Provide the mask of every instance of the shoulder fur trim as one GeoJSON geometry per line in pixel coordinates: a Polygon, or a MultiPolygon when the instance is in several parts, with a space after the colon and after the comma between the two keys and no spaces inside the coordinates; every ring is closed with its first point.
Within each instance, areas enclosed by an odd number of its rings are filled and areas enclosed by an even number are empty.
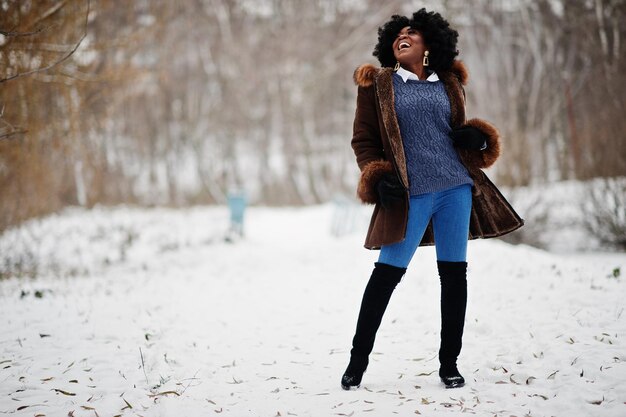
{"type": "MultiPolygon", "coordinates": [[[[354,72],[353,77],[355,84],[362,87],[368,87],[373,84],[376,76],[381,69],[371,64],[362,64],[354,72]]],[[[449,71],[455,75],[460,81],[462,85],[467,85],[469,74],[468,70],[462,60],[454,60],[452,65],[449,71]]]]}
{"type": "Polygon", "coordinates": [[[378,68],[371,64],[363,64],[357,68],[354,72],[353,78],[356,85],[363,87],[367,87],[371,86],[374,82],[375,77],[379,70],[378,68]]]}
{"type": "Polygon", "coordinates": [[[462,85],[467,85],[467,84],[469,77],[469,73],[466,66],[465,65],[462,60],[454,60],[451,69],[450,67],[450,71],[458,77],[462,85]]]}

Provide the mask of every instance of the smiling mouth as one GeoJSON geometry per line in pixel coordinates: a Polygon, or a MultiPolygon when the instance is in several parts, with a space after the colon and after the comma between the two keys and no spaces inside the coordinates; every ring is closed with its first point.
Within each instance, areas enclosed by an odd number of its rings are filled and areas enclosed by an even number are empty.
{"type": "Polygon", "coordinates": [[[398,44],[398,50],[400,50],[408,48],[411,46],[408,42],[403,41],[398,44]]]}

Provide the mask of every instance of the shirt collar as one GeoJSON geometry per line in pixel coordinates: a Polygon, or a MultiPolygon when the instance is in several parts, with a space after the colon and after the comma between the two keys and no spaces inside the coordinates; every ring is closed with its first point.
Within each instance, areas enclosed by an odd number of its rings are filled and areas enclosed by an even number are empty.
{"type": "MultiPolygon", "coordinates": [[[[415,80],[419,80],[418,76],[412,72],[411,72],[407,70],[400,66],[396,72],[396,73],[401,76],[403,80],[405,83],[410,79],[415,80]]],[[[432,82],[438,81],[439,79],[436,73],[433,71],[427,78],[426,80],[432,82]]]]}

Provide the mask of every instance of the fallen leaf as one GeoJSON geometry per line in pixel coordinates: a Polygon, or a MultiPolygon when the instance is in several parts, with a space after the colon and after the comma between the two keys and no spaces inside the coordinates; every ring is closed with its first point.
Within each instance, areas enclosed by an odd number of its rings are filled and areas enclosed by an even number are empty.
{"type": "Polygon", "coordinates": [[[531,381],[537,379],[533,376],[531,376],[527,378],[526,383],[528,385],[529,385],[531,381]]]}
{"type": "Polygon", "coordinates": [[[123,410],[127,408],[131,409],[133,408],[131,404],[126,400],[123,398],[122,398],[123,400],[126,404],[126,406],[121,409],[123,410]]]}
{"type": "Polygon", "coordinates": [[[157,396],[173,394],[177,396],[181,396],[180,395],[178,392],[174,391],[165,391],[155,394],[150,394],[149,397],[157,397],[157,396]]]}
{"type": "Polygon", "coordinates": [[[77,394],[73,393],[59,389],[55,389],[53,388],[52,390],[65,395],[70,396],[74,396],[77,394]]]}
{"type": "Polygon", "coordinates": [[[560,372],[558,370],[554,372],[547,377],[547,379],[555,379],[555,377],[556,373],[560,372]]]}
{"type": "Polygon", "coordinates": [[[232,376],[233,382],[228,382],[226,383],[233,384],[239,384],[243,382],[244,381],[240,380],[239,381],[235,379],[234,375],[233,378],[232,376]]]}
{"type": "Polygon", "coordinates": [[[510,379],[511,382],[517,385],[520,385],[520,383],[514,380],[513,377],[514,374],[511,374],[509,379],[510,379]]]}

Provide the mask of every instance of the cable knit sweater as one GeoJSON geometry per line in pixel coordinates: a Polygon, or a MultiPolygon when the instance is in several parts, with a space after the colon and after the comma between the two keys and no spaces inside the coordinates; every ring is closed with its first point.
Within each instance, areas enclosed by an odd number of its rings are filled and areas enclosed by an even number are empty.
{"type": "Polygon", "coordinates": [[[407,168],[410,185],[410,196],[440,191],[463,184],[473,184],[472,178],[461,162],[449,136],[451,130],[450,123],[450,104],[443,83],[439,81],[414,80],[409,79],[405,82],[399,74],[393,74],[394,103],[407,163],[407,168]]]}

